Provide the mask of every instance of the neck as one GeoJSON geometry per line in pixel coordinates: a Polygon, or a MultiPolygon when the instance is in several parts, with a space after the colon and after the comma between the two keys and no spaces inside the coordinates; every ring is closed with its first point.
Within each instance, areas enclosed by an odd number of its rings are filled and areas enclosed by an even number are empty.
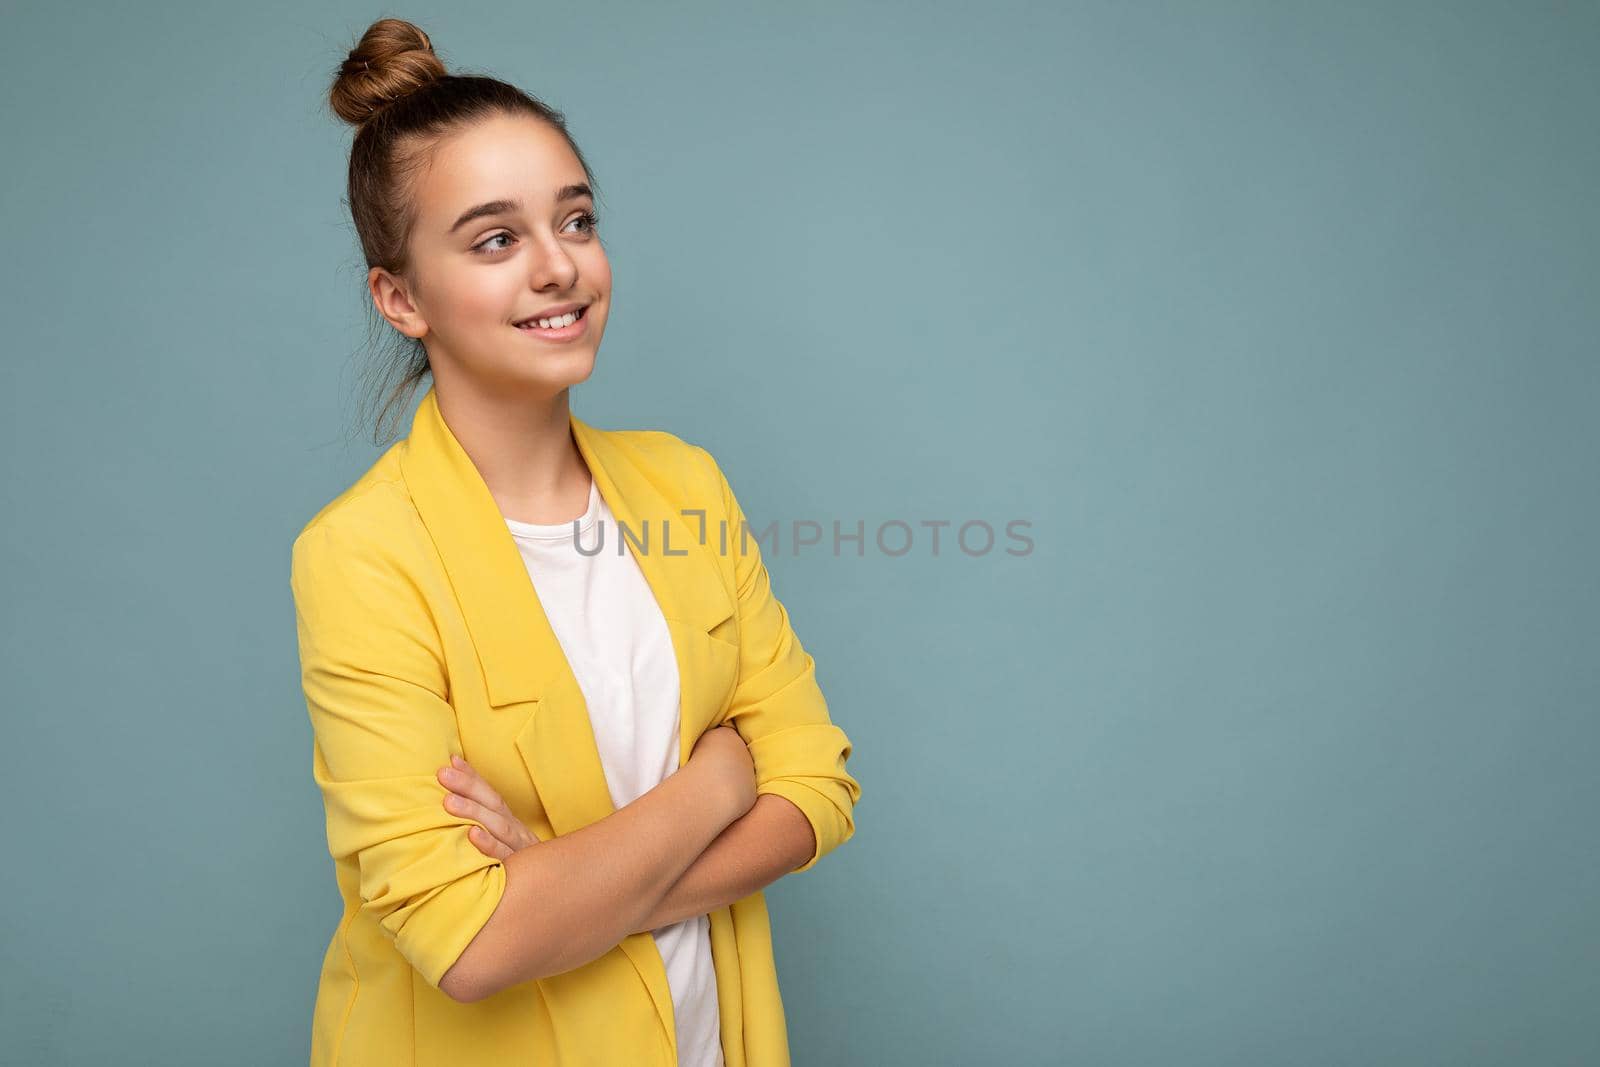
{"type": "Polygon", "coordinates": [[[591,476],[572,435],[570,424],[569,389],[564,388],[551,397],[532,400],[525,396],[497,397],[460,389],[447,392],[434,383],[441,416],[479,472],[503,516],[534,524],[559,524],[582,514],[586,508],[591,476]]]}

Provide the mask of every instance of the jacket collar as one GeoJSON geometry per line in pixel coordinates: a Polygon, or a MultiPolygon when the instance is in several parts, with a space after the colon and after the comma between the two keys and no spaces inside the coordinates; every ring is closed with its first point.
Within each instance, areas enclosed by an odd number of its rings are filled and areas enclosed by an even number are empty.
{"type": "MultiPolygon", "coordinates": [[[[546,808],[558,834],[614,811],[609,800],[582,694],[500,511],[479,472],[442,417],[432,385],[418,407],[400,455],[401,471],[410,495],[440,555],[466,621],[483,670],[491,707],[540,702],[535,719],[544,718],[540,738],[574,747],[547,753],[553,759],[576,759],[591,771],[577,789],[561,790],[555,783],[572,777],[558,774],[548,785],[541,772],[533,775],[542,795],[551,786],[569,795],[546,808]]],[[[718,694],[712,692],[728,641],[707,635],[735,613],[711,547],[701,544],[702,520],[679,510],[707,504],[684,498],[683,476],[618,433],[593,427],[569,415],[573,438],[619,528],[605,531],[604,552],[615,552],[623,526],[644,544],[627,543],[667,621],[679,667],[681,700],[680,767],[715,709],[706,710],[718,694]]]]}

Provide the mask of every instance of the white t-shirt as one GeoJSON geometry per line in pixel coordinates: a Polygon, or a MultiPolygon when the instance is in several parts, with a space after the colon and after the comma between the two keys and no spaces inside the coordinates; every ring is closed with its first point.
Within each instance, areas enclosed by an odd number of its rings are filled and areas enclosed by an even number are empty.
{"type": "MultiPolygon", "coordinates": [[[[680,678],[667,625],[630,547],[619,534],[615,520],[592,478],[586,512],[575,522],[532,524],[504,518],[525,563],[541,603],[584,695],[612,802],[619,809],[654,787],[678,769],[680,678]]],[[[717,996],[707,916],[701,915],[651,931],[666,968],[673,1001],[680,1067],[724,1067],[717,996]]]]}

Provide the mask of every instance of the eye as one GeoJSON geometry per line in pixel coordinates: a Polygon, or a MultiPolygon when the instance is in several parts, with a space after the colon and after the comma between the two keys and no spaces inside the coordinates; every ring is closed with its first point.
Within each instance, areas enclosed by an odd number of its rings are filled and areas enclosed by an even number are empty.
{"type": "Polygon", "coordinates": [[[490,236],[483,241],[472,247],[472,251],[479,254],[485,254],[488,252],[500,251],[509,246],[505,245],[494,247],[490,247],[491,243],[501,238],[505,238],[509,239],[513,236],[508,232],[502,232],[490,236]]]}
{"type": "MultiPolygon", "coordinates": [[[[509,232],[498,232],[471,247],[471,251],[480,255],[484,255],[505,250],[512,246],[508,244],[496,245],[492,243],[504,239],[515,242],[514,235],[509,232]]],[[[595,211],[586,210],[575,216],[571,223],[583,223],[583,229],[578,231],[586,235],[594,233],[599,219],[595,211]]]]}

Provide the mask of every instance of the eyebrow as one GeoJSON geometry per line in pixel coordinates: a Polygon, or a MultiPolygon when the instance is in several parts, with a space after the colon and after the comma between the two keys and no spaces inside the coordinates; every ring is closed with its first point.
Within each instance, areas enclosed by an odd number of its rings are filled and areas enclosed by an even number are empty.
{"type": "MultiPolygon", "coordinates": [[[[458,217],[448,232],[453,233],[461,227],[478,218],[508,214],[522,211],[522,201],[511,199],[499,199],[482,203],[469,208],[458,217]]],[[[582,197],[594,197],[589,185],[585,183],[576,183],[564,186],[556,193],[555,201],[559,203],[582,197]]]]}

